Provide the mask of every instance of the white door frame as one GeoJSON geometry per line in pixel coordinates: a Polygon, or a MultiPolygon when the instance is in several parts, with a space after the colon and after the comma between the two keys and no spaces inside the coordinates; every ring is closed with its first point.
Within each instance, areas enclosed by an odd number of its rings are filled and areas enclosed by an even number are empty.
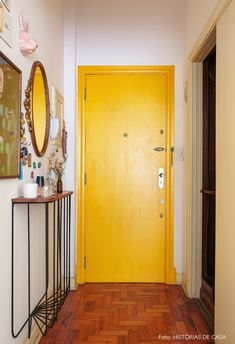
{"type": "Polygon", "coordinates": [[[188,240],[190,265],[187,291],[190,297],[199,297],[201,282],[202,266],[201,262],[202,252],[202,199],[200,191],[202,187],[202,140],[203,98],[202,90],[203,88],[203,66],[202,62],[191,63],[191,83],[190,81],[191,89],[191,96],[188,103],[190,107],[191,113],[188,123],[188,131],[190,134],[190,151],[188,151],[188,191],[187,195],[188,199],[188,204],[190,205],[189,214],[190,228],[188,240]]]}
{"type": "Polygon", "coordinates": [[[187,73],[185,87],[185,100],[186,104],[185,119],[185,145],[186,149],[185,156],[185,259],[183,281],[183,286],[188,296],[192,298],[198,298],[200,294],[202,267],[202,202],[202,198],[200,193],[202,182],[202,120],[203,116],[202,101],[202,92],[203,60],[205,59],[216,44],[216,27],[217,23],[232,0],[220,0],[217,5],[200,36],[196,42],[192,51],[188,58],[187,65],[187,73]]]}

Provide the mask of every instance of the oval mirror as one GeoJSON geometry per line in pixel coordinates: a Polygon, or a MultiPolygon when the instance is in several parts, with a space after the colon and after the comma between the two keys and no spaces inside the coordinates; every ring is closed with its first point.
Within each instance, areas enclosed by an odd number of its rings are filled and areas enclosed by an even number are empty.
{"type": "Polygon", "coordinates": [[[41,157],[45,154],[48,144],[49,139],[50,119],[50,107],[48,85],[45,70],[42,64],[37,60],[33,65],[31,71],[30,77],[27,88],[25,92],[26,98],[24,104],[26,111],[26,115],[25,115],[28,125],[31,136],[33,148],[37,156],[41,157]]]}

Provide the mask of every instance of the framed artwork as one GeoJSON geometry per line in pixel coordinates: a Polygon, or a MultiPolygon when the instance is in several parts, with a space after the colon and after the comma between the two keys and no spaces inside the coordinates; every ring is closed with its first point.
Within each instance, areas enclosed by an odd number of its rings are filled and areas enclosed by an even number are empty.
{"type": "Polygon", "coordinates": [[[1,0],[4,5],[5,5],[9,12],[10,12],[11,8],[11,0],[1,0]]]}
{"type": "Polygon", "coordinates": [[[55,140],[55,145],[59,147],[62,147],[63,128],[64,114],[64,99],[63,97],[57,89],[53,86],[52,87],[52,116],[56,118],[58,121],[58,132],[57,136],[55,140]]]}
{"type": "Polygon", "coordinates": [[[0,33],[4,32],[3,31],[4,25],[3,27],[4,19],[4,12],[3,5],[0,1],[0,33]]]}
{"type": "Polygon", "coordinates": [[[20,126],[21,104],[21,91],[22,75],[20,70],[0,51],[0,178],[18,178],[19,176],[20,141],[20,126]]]}
{"type": "Polygon", "coordinates": [[[12,47],[12,18],[10,14],[6,8],[5,8],[1,2],[0,3],[0,36],[3,41],[10,47],[12,47]]]}

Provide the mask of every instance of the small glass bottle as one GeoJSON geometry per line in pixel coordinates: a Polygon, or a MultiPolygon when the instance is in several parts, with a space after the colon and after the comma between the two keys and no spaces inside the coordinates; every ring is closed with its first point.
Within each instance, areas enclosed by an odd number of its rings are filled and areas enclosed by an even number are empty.
{"type": "Polygon", "coordinates": [[[44,195],[44,189],[43,191],[44,183],[44,177],[42,176],[37,176],[36,181],[36,182],[38,185],[38,196],[41,197],[44,195]]]}

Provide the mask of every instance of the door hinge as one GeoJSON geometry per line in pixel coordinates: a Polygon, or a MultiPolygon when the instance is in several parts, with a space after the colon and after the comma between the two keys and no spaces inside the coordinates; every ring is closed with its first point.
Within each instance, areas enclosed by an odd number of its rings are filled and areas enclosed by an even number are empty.
{"type": "Polygon", "coordinates": [[[86,260],[86,255],[84,258],[84,270],[86,270],[87,263],[86,260]]]}
{"type": "Polygon", "coordinates": [[[84,185],[88,184],[87,183],[87,177],[85,172],[84,177],[84,185]]]}
{"type": "Polygon", "coordinates": [[[87,97],[87,90],[88,89],[84,88],[84,98],[86,101],[87,97]]]}
{"type": "Polygon", "coordinates": [[[174,164],[174,152],[175,150],[173,145],[171,148],[171,166],[175,165],[174,164]]]}

